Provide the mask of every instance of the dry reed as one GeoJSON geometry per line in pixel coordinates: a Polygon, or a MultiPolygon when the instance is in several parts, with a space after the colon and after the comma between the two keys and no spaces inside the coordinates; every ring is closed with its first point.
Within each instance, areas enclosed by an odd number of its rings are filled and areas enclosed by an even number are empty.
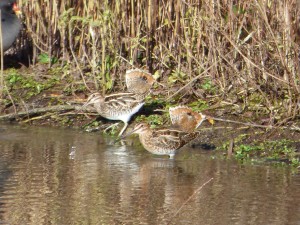
{"type": "Polygon", "coordinates": [[[127,59],[131,64],[137,67],[145,67],[152,72],[159,71],[162,80],[167,77],[179,85],[189,84],[188,88],[181,90],[182,94],[188,89],[197,93],[207,79],[207,75],[215,90],[205,90],[214,96],[219,96],[219,101],[225,99],[233,104],[237,103],[256,111],[262,105],[270,116],[288,119],[295,118],[299,113],[300,92],[299,79],[299,1],[233,0],[218,1],[214,0],[199,1],[195,0],[147,0],[118,0],[114,1],[106,0],[91,1],[83,0],[40,0],[32,1],[18,0],[24,11],[27,32],[33,43],[33,63],[40,53],[46,53],[50,56],[75,65],[81,72],[81,77],[87,87],[92,83],[94,88],[105,90],[113,88],[115,80],[120,80],[125,68],[132,67],[121,58],[127,59]]]}

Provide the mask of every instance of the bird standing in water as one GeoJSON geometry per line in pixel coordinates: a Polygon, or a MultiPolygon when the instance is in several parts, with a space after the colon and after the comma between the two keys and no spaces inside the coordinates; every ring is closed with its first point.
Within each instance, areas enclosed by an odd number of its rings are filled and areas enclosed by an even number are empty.
{"type": "Polygon", "coordinates": [[[121,137],[122,139],[134,133],[139,135],[139,139],[145,149],[153,154],[160,155],[169,155],[170,159],[173,159],[177,151],[178,150],[185,145],[196,138],[199,134],[199,132],[186,132],[174,129],[164,129],[166,128],[151,129],[149,125],[145,123],[141,123],[137,125],[132,131],[126,135],[121,137]]]}

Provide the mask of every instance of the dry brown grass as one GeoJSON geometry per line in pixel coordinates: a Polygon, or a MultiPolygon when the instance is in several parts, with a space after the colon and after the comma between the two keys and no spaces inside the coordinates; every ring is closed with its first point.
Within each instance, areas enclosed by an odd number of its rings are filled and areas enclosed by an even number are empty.
{"type": "Polygon", "coordinates": [[[137,67],[144,67],[153,72],[159,71],[162,80],[167,78],[180,85],[190,84],[187,88],[182,90],[179,94],[183,94],[188,89],[193,89],[194,93],[201,93],[202,85],[209,80],[214,87],[205,91],[213,97],[219,96],[216,101],[226,101],[232,104],[241,104],[245,109],[258,110],[262,106],[266,109],[266,113],[275,118],[279,117],[287,120],[295,118],[299,113],[299,94],[300,90],[299,81],[299,6],[296,0],[286,1],[246,0],[227,0],[223,1],[211,0],[198,1],[194,0],[151,0],[147,1],[137,0],[96,1],[76,0],[40,0],[32,1],[18,0],[24,12],[27,31],[34,44],[33,58],[35,62],[39,54],[43,52],[74,65],[81,73],[81,77],[84,82],[93,82],[95,88],[104,90],[111,88],[124,72],[124,68],[131,68],[128,62],[137,67]],[[88,68],[88,73],[82,72],[84,68],[88,68]]]}

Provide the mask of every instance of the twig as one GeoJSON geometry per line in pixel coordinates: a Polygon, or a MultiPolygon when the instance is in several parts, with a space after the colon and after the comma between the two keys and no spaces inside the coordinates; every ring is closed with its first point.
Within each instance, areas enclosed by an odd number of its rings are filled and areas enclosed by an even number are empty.
{"type": "Polygon", "coordinates": [[[227,35],[223,32],[221,32],[224,36],[230,43],[239,54],[243,57],[245,61],[252,65],[254,67],[260,70],[261,71],[265,72],[266,74],[275,79],[282,82],[284,84],[289,85],[289,83],[283,79],[278,77],[277,76],[270,73],[266,71],[257,64],[250,59],[244,54],[241,51],[227,35]]]}
{"type": "Polygon", "coordinates": [[[37,120],[40,120],[55,114],[57,112],[52,112],[54,113],[47,113],[43,115],[35,117],[30,118],[26,120],[21,121],[21,123],[26,123],[37,120]]]}
{"type": "Polygon", "coordinates": [[[17,113],[17,109],[13,99],[8,89],[6,84],[5,83],[5,88],[8,96],[13,106],[14,112],[17,113]]]}
{"type": "Polygon", "coordinates": [[[285,129],[289,130],[300,131],[300,127],[298,127],[294,125],[290,127],[286,126],[278,126],[266,125],[262,125],[251,123],[235,121],[231,120],[223,119],[219,118],[211,117],[213,120],[225,122],[239,124],[245,125],[246,126],[255,127],[269,129],[274,129],[278,128],[285,129]]]}
{"type": "Polygon", "coordinates": [[[212,117],[212,119],[218,121],[227,122],[231,123],[240,124],[253,127],[264,128],[269,129],[276,128],[276,127],[269,125],[261,125],[247,122],[245,123],[246,122],[241,122],[232,120],[224,119],[212,117]]]}
{"type": "Polygon", "coordinates": [[[0,116],[0,120],[11,120],[15,119],[19,117],[29,116],[33,115],[38,114],[49,112],[58,112],[72,110],[77,110],[81,109],[81,106],[69,105],[61,105],[57,106],[53,106],[41,108],[32,109],[27,111],[22,111],[17,113],[13,113],[5,115],[0,116]]]}
{"type": "Polygon", "coordinates": [[[70,45],[69,43],[70,50],[76,65],[78,70],[79,70],[82,80],[84,83],[84,84],[87,89],[87,90],[91,91],[86,82],[84,75],[77,59],[75,53],[73,49],[72,36],[73,32],[72,31],[72,21],[70,21],[69,24],[69,39],[70,45]]]}
{"type": "Polygon", "coordinates": [[[135,68],[136,68],[133,64],[122,56],[120,55],[116,56],[118,57],[127,63],[131,66],[135,68]]]}
{"type": "Polygon", "coordinates": [[[178,214],[187,203],[199,192],[200,192],[203,187],[213,180],[213,178],[211,178],[202,185],[188,198],[181,206],[176,212],[169,222],[168,224],[172,223],[171,222],[178,214]]]}
{"type": "Polygon", "coordinates": [[[192,79],[185,85],[178,90],[166,99],[166,101],[170,101],[172,98],[178,94],[183,90],[190,85],[195,81],[201,78],[208,77],[210,77],[210,75],[204,75],[202,74],[206,73],[213,67],[218,63],[218,61],[214,63],[206,69],[200,74],[192,79]]]}
{"type": "Polygon", "coordinates": [[[59,116],[72,115],[86,115],[88,114],[90,116],[99,116],[99,112],[98,114],[95,110],[94,112],[92,108],[91,110],[89,109],[87,110],[86,110],[83,112],[68,112],[60,113],[59,116]],[[86,112],[87,111],[89,112],[86,112]]]}

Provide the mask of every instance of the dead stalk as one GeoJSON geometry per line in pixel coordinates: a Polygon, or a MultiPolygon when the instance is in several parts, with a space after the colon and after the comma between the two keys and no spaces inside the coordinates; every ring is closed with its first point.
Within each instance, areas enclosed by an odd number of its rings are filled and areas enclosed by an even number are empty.
{"type": "MultiPolygon", "coordinates": [[[[93,89],[106,91],[113,88],[114,80],[122,80],[127,66],[147,69],[161,74],[160,79],[168,81],[173,76],[180,74],[185,75],[169,83],[169,87],[180,84],[179,90],[168,98],[173,98],[185,89],[192,89],[191,93],[203,92],[216,96],[222,96],[226,99],[237,98],[243,104],[249,104],[255,98],[259,98],[261,105],[267,106],[270,117],[279,116],[283,118],[295,117],[299,112],[298,102],[300,93],[299,78],[299,22],[298,1],[253,1],[249,0],[241,1],[213,1],[207,0],[198,2],[189,0],[163,1],[154,0],[148,1],[135,0],[125,1],[120,0],[112,1],[105,0],[97,1],[77,0],[79,1],[36,0],[38,1],[22,1],[28,35],[33,41],[33,62],[36,62],[40,53],[47,53],[50,58],[57,57],[70,63],[74,62],[80,73],[82,82],[88,91],[88,84],[94,83],[93,89]],[[202,90],[202,86],[207,81],[211,82],[215,93],[210,93],[211,90],[202,90]],[[93,31],[93,36],[88,34],[91,26],[93,31]],[[127,60],[131,66],[124,62],[123,58],[127,60]]],[[[4,82],[2,75],[0,82],[4,82]]]]}

